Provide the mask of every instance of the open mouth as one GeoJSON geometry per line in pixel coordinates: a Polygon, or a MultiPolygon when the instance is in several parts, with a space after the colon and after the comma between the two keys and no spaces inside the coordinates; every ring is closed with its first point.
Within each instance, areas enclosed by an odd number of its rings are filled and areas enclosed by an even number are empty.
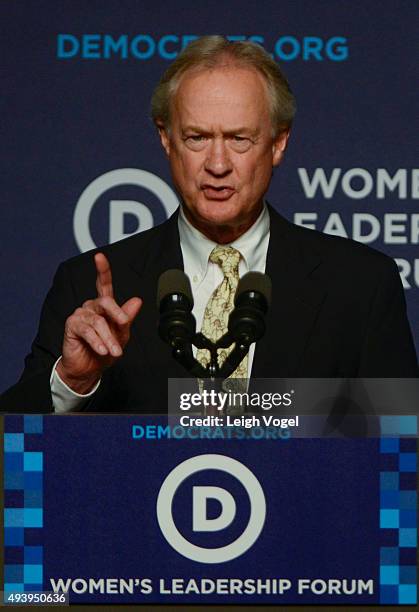
{"type": "Polygon", "coordinates": [[[206,198],[212,200],[226,200],[230,198],[235,192],[235,191],[232,187],[224,185],[216,186],[208,184],[204,184],[202,187],[202,191],[204,192],[206,198]]]}

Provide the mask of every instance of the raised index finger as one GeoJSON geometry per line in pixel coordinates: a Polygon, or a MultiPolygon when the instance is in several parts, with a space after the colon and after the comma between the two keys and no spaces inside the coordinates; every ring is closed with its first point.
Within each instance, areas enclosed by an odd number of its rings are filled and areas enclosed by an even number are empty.
{"type": "Polygon", "coordinates": [[[112,277],[111,268],[108,260],[103,253],[98,253],[94,256],[97,273],[96,284],[97,292],[99,297],[113,297],[113,292],[112,277]]]}

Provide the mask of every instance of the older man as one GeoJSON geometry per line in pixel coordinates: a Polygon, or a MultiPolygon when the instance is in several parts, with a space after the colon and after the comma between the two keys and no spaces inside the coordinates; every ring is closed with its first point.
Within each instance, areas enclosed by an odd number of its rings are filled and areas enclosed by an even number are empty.
{"type": "MultiPolygon", "coordinates": [[[[224,331],[239,277],[249,270],[268,272],[273,282],[272,304],[267,322],[267,334],[241,363],[235,375],[265,377],[417,377],[417,363],[406,314],[404,298],[396,267],[391,259],[362,245],[293,226],[263,202],[274,167],[282,162],[295,109],[293,96],[277,65],[260,46],[245,42],[231,43],[215,35],[193,42],[168,69],[154,93],[152,105],[153,117],[170,164],[174,183],[183,203],[180,211],[163,225],[92,253],[83,254],[61,265],[45,302],[37,335],[20,382],[3,396],[3,410],[55,412],[78,410],[121,412],[165,412],[167,378],[186,375],[157,335],[156,285],[159,275],[168,268],[182,267],[191,279],[197,323],[207,336],[214,332],[214,319],[222,321],[218,336],[224,331]]],[[[198,359],[205,363],[206,356],[198,353],[198,359]]]]}

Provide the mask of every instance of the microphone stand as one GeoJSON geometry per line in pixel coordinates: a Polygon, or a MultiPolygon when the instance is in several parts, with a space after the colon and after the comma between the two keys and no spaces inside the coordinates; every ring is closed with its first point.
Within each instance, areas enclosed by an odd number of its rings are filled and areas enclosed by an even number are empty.
{"type": "MultiPolygon", "coordinates": [[[[191,374],[191,376],[200,380],[200,393],[204,390],[210,391],[215,391],[217,394],[223,390],[223,383],[235,370],[248,352],[251,342],[245,342],[242,338],[239,344],[228,331],[215,343],[210,340],[199,331],[189,341],[186,337],[180,338],[172,338],[173,357],[191,374]],[[193,355],[192,344],[199,349],[205,349],[209,351],[210,355],[210,363],[205,367],[199,363],[193,355]],[[230,347],[233,342],[236,342],[235,346],[231,352],[226,358],[221,368],[218,362],[218,349],[230,347]]],[[[217,415],[222,417],[222,412],[217,410],[217,415]]],[[[210,407],[204,414],[211,414],[210,407]]]]}
{"type": "Polygon", "coordinates": [[[214,380],[218,378],[226,379],[233,373],[248,352],[252,339],[242,336],[238,342],[228,330],[224,335],[215,342],[210,340],[200,332],[193,334],[191,338],[188,334],[178,334],[169,336],[167,340],[173,349],[172,356],[194,377],[214,380]],[[193,355],[192,344],[198,349],[205,349],[209,351],[210,355],[210,363],[206,366],[201,365],[193,355]],[[235,346],[231,352],[226,358],[221,368],[218,362],[218,350],[224,348],[228,348],[235,342],[235,346]]]}
{"type": "Polygon", "coordinates": [[[232,374],[249,351],[250,343],[242,340],[239,344],[233,337],[230,332],[226,332],[218,341],[214,343],[207,338],[200,332],[193,337],[192,344],[199,349],[207,349],[210,353],[210,362],[205,370],[203,367],[205,374],[204,378],[209,378],[214,379],[215,377],[226,379],[232,374]],[[225,348],[229,348],[233,342],[237,342],[231,353],[227,356],[223,364],[220,369],[218,362],[218,349],[225,348]]]}

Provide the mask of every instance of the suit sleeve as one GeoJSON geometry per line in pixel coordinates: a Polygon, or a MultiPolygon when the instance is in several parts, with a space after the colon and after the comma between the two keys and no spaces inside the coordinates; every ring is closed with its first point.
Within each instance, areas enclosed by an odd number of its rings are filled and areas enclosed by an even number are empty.
{"type": "Polygon", "coordinates": [[[406,310],[406,303],[402,285],[396,264],[392,261],[386,261],[386,265],[380,281],[377,287],[370,311],[364,340],[360,357],[358,377],[369,378],[410,378],[419,376],[418,363],[406,310]]]}
{"type": "Polygon", "coordinates": [[[25,358],[25,367],[20,380],[0,397],[0,411],[5,412],[28,413],[47,413],[53,411],[50,384],[50,376],[54,364],[61,353],[65,322],[68,317],[76,308],[75,297],[70,277],[66,269],[65,265],[61,264],[56,272],[52,286],[46,298],[42,308],[38,332],[32,346],[30,354],[25,358]]]}

